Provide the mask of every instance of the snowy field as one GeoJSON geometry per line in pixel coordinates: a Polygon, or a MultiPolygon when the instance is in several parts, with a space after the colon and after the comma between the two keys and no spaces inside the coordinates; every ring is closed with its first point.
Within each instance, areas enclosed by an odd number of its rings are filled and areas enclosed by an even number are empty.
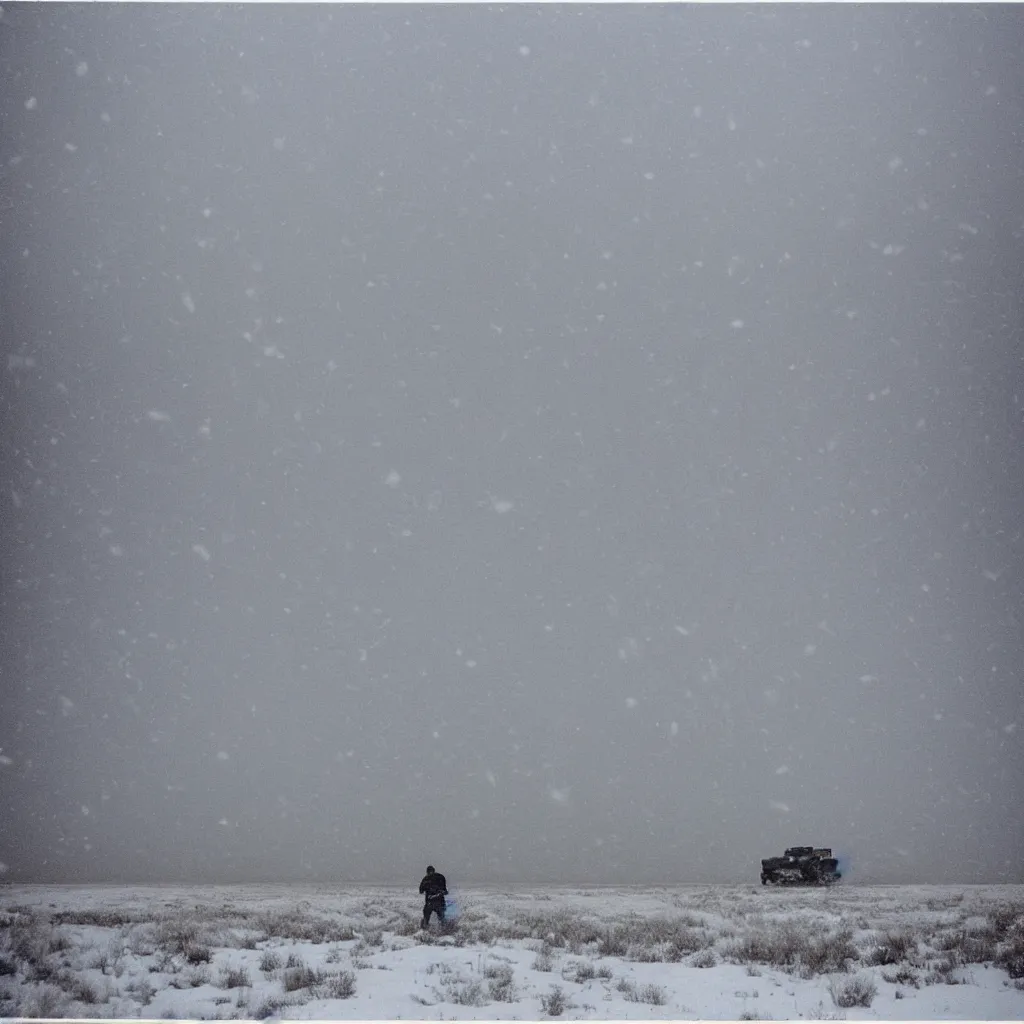
{"type": "Polygon", "coordinates": [[[1024,886],[840,886],[830,890],[765,889],[752,885],[619,888],[537,887],[453,890],[455,922],[426,934],[419,929],[421,903],[413,888],[242,885],[221,887],[3,886],[0,890],[0,1015],[56,1017],[422,1019],[1024,1019],[1024,886]]]}

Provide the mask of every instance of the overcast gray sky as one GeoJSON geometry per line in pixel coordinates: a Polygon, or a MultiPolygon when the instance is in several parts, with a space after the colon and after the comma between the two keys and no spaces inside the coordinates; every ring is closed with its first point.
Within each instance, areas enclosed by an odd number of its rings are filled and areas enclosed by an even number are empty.
{"type": "Polygon", "coordinates": [[[0,855],[8,880],[417,880],[428,860],[457,882],[757,881],[758,859],[799,843],[832,844],[854,880],[1021,881],[1024,847],[1022,593],[1024,166],[1023,9],[1009,6],[71,6],[14,4],[0,17],[0,321],[2,325],[0,855]]]}

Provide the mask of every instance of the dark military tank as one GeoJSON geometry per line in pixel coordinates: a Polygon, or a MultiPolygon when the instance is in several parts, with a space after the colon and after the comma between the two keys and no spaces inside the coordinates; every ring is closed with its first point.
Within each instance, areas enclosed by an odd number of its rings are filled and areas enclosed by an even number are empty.
{"type": "Polygon", "coordinates": [[[833,884],[842,877],[838,869],[838,860],[832,856],[832,849],[807,846],[787,848],[783,856],[766,858],[761,860],[761,882],[765,885],[799,885],[808,886],[833,884]]]}

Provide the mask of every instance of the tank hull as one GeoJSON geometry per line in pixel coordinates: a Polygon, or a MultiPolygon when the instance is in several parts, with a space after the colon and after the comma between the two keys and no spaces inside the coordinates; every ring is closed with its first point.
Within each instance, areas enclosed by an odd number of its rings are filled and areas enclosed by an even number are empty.
{"type": "Polygon", "coordinates": [[[832,852],[829,848],[795,847],[787,850],[784,856],[763,859],[761,863],[761,881],[763,885],[790,886],[824,886],[831,885],[840,880],[841,874],[838,869],[838,860],[832,856],[832,852]]]}

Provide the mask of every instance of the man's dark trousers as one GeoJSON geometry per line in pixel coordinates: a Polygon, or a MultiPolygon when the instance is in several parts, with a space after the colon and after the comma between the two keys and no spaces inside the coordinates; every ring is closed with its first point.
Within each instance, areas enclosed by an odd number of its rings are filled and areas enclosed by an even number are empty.
{"type": "Polygon", "coordinates": [[[425,931],[429,926],[431,914],[436,914],[440,924],[444,924],[445,920],[446,907],[445,898],[442,896],[427,899],[424,908],[422,925],[425,931]]]}

